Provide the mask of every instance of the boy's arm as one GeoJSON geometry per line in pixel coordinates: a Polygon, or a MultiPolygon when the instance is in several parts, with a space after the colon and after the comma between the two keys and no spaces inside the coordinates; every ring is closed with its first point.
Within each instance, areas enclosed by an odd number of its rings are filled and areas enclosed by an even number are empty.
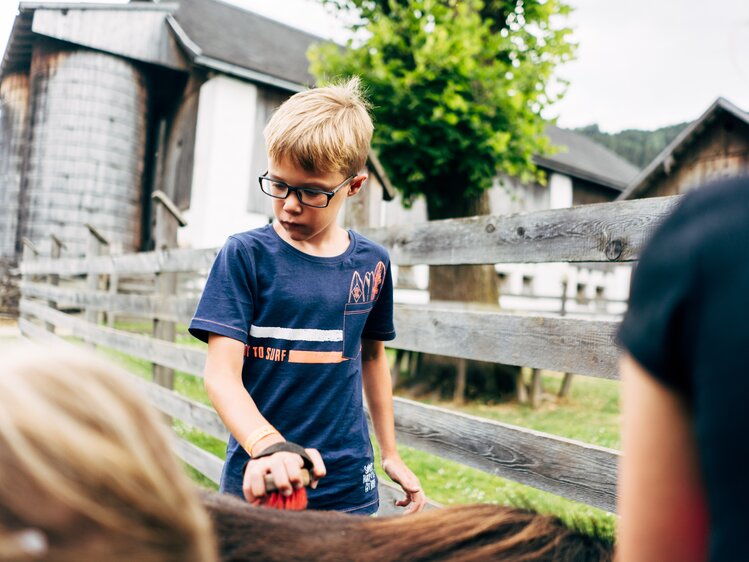
{"type": "Polygon", "coordinates": [[[396,505],[403,506],[411,504],[405,514],[415,513],[422,510],[427,500],[418,479],[402,460],[396,450],[391,379],[383,341],[362,338],[362,371],[364,392],[376,435],[380,448],[383,468],[390,478],[399,484],[406,494],[406,498],[397,502],[396,505]]]}
{"type": "MultiPolygon", "coordinates": [[[[244,350],[244,344],[237,340],[216,334],[210,334],[204,376],[204,384],[210,400],[224,423],[240,445],[256,430],[268,424],[242,383],[242,373],[244,350]]],[[[275,483],[281,492],[291,492],[292,487],[301,484],[301,456],[292,453],[281,452],[250,462],[244,476],[243,491],[249,502],[265,494],[264,475],[269,473],[273,475],[275,483]]],[[[256,455],[272,444],[285,441],[284,437],[279,433],[272,433],[254,442],[252,446],[253,451],[256,455]]],[[[307,449],[314,464],[311,476],[315,487],[317,481],[325,475],[324,465],[318,452],[313,449],[307,449]]]]}

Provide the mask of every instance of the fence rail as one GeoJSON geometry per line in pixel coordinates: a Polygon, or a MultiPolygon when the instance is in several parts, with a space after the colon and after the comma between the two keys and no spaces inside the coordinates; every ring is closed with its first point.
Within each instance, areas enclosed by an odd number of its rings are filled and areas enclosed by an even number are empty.
{"type": "MultiPolygon", "coordinates": [[[[101,325],[100,313],[144,318],[157,324],[189,322],[198,300],[194,297],[174,294],[174,278],[163,275],[191,273],[204,277],[216,254],[216,250],[168,250],[119,256],[91,255],[83,258],[41,257],[28,252],[21,265],[20,331],[29,338],[55,342],[69,336],[153,363],[161,370],[178,370],[201,378],[205,362],[204,350],[175,344],[167,331],[153,329],[153,337],[130,333],[101,325]],[[154,294],[136,295],[118,293],[118,280],[130,275],[154,275],[154,294]]],[[[477,217],[374,230],[365,233],[388,247],[395,264],[459,265],[480,263],[634,261],[653,227],[671,210],[680,197],[639,200],[508,216],[477,217]]],[[[396,434],[400,442],[435,455],[610,511],[615,511],[617,451],[503,423],[483,419],[395,397],[396,434]]],[[[421,306],[396,304],[395,315],[398,337],[388,345],[399,349],[615,379],[618,352],[614,340],[617,322],[586,319],[520,315],[474,309],[442,303],[421,306]]],[[[164,413],[221,441],[229,434],[214,410],[161,385],[132,376],[147,398],[164,413]]],[[[212,480],[218,481],[222,460],[186,441],[174,440],[177,455],[212,480]]],[[[384,486],[382,495],[392,498],[393,490],[384,486]]]]}
{"type": "Polygon", "coordinates": [[[365,235],[390,249],[392,261],[399,265],[447,265],[513,263],[580,262],[626,262],[636,260],[652,228],[674,208],[679,196],[596,204],[569,208],[501,216],[491,215],[460,219],[451,219],[362,231],[365,235]]]}

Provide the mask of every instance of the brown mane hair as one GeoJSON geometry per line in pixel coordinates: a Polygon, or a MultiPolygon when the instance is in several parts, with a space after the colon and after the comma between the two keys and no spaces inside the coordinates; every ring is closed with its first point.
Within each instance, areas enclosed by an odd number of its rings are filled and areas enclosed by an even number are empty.
{"type": "Polygon", "coordinates": [[[493,560],[512,562],[554,561],[559,562],[607,562],[612,560],[612,545],[564,526],[558,518],[534,513],[526,510],[484,504],[448,507],[406,517],[368,518],[332,512],[286,512],[254,507],[234,497],[213,493],[205,493],[202,499],[214,522],[221,558],[224,562],[253,561],[257,562],[340,561],[382,562],[407,560],[411,562],[442,561],[475,562],[493,560]]]}

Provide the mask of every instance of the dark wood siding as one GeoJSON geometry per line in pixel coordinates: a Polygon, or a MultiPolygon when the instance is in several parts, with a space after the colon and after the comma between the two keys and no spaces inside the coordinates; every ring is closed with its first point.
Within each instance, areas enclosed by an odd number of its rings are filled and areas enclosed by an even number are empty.
{"type": "Polygon", "coordinates": [[[0,260],[13,260],[20,249],[16,249],[17,237],[17,221],[19,209],[19,197],[22,163],[22,151],[27,128],[27,115],[29,91],[29,79],[28,74],[20,72],[7,75],[0,85],[0,260]]]}
{"type": "Polygon", "coordinates": [[[673,159],[664,163],[660,171],[654,175],[640,197],[654,197],[681,194],[689,191],[700,185],[713,180],[749,173],[749,125],[726,112],[721,112],[717,118],[706,125],[706,129],[695,136],[694,140],[675,152],[673,159]]]}
{"type": "Polygon", "coordinates": [[[573,206],[578,205],[609,202],[613,201],[622,192],[602,186],[598,184],[576,178],[573,178],[573,195],[572,202],[573,206]]]}

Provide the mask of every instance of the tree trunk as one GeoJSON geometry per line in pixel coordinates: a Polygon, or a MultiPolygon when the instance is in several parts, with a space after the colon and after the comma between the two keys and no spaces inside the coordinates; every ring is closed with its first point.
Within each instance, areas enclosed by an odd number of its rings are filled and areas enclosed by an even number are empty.
{"type": "MultiPolygon", "coordinates": [[[[450,397],[459,403],[466,399],[479,397],[489,400],[494,399],[503,394],[514,395],[516,386],[516,369],[484,362],[468,361],[449,357],[427,354],[422,354],[418,373],[412,373],[411,382],[431,391],[438,391],[445,398],[450,397]]],[[[431,301],[449,301],[467,303],[468,307],[475,306],[498,309],[499,292],[496,272],[492,265],[463,265],[459,266],[429,266],[429,288],[431,301]]],[[[462,199],[447,206],[440,207],[430,204],[427,196],[429,220],[466,217],[490,213],[488,192],[479,198],[471,200],[462,199]]]]}
{"type": "MultiPolygon", "coordinates": [[[[431,300],[458,301],[481,304],[498,307],[499,292],[496,273],[493,265],[462,265],[460,266],[430,266],[429,275],[429,290],[431,300]]],[[[448,208],[430,206],[427,196],[427,207],[429,220],[437,220],[449,218],[458,218],[490,214],[488,193],[484,192],[480,198],[472,200],[464,199],[448,208]]]]}

